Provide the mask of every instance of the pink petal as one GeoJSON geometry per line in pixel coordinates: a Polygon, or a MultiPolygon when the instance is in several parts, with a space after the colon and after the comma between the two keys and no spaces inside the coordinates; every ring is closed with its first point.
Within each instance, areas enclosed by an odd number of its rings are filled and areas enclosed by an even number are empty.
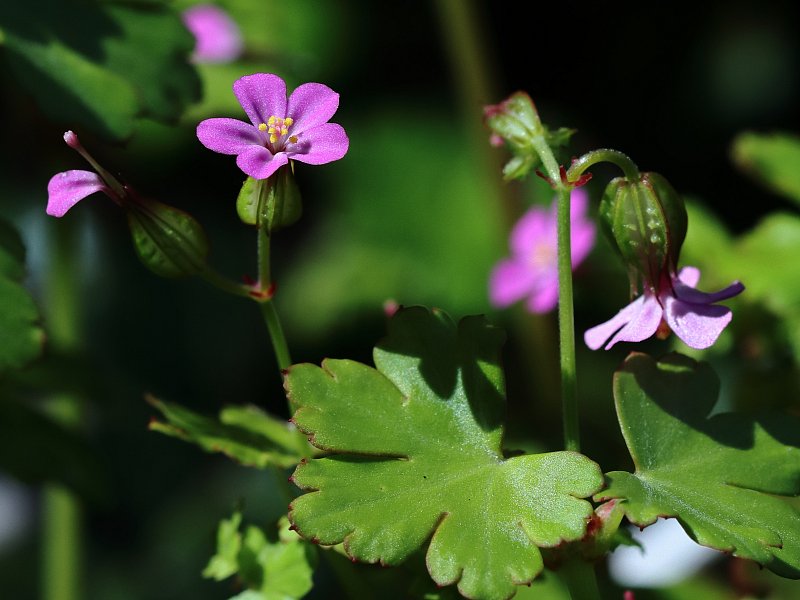
{"type": "Polygon", "coordinates": [[[328,122],[338,109],[339,101],[339,95],[326,85],[315,83],[307,83],[300,86],[293,91],[288,101],[286,115],[294,120],[291,130],[293,134],[297,135],[328,122]]]}
{"type": "Polygon", "coordinates": [[[258,73],[240,78],[233,85],[234,92],[242,107],[250,119],[254,126],[267,122],[270,116],[282,118],[286,115],[286,84],[278,75],[258,73]]]}
{"type": "Polygon", "coordinates": [[[616,332],[625,325],[639,312],[644,301],[644,297],[640,296],[621,310],[613,317],[609,320],[588,330],[584,334],[584,340],[587,346],[593,350],[597,350],[616,332]]]}
{"type": "Polygon", "coordinates": [[[71,170],[64,172],[58,173],[51,178],[48,184],[48,202],[46,210],[47,214],[57,217],[61,217],[79,201],[95,192],[102,191],[108,193],[108,189],[100,176],[93,172],[81,170],[71,170]]]}
{"type": "Polygon", "coordinates": [[[508,258],[499,262],[492,271],[489,281],[490,301],[493,306],[501,308],[511,305],[531,293],[536,279],[536,274],[525,264],[508,258]]]}
{"type": "Polygon", "coordinates": [[[655,334],[661,321],[664,312],[656,296],[648,294],[644,294],[642,303],[637,311],[630,320],[609,342],[604,348],[607,350],[620,341],[631,342],[637,342],[645,340],[655,334]]]}
{"type": "Polygon", "coordinates": [[[701,304],[691,304],[670,296],[665,299],[665,319],[674,333],[689,346],[696,349],[704,349],[712,346],[723,330],[730,322],[732,318],[732,313],[730,309],[724,306],[701,304]]]}
{"type": "Polygon", "coordinates": [[[258,129],[242,121],[228,118],[211,118],[199,123],[196,130],[197,137],[204,146],[213,151],[230,155],[240,154],[250,145],[262,145],[262,140],[258,129]]]}
{"type": "Polygon", "coordinates": [[[535,288],[532,292],[527,304],[529,311],[540,314],[549,312],[555,308],[558,303],[559,291],[557,271],[555,271],[549,275],[541,273],[537,280],[535,288]]]}
{"type": "Polygon", "coordinates": [[[273,156],[265,147],[252,145],[248,147],[237,156],[237,164],[244,173],[256,179],[266,179],[282,166],[288,164],[288,156],[284,153],[279,153],[273,156]]]}
{"type": "Polygon", "coordinates": [[[241,54],[243,45],[240,31],[237,25],[226,12],[216,6],[209,4],[194,5],[182,13],[182,18],[185,25],[194,36],[196,41],[194,52],[194,61],[202,63],[214,63],[229,62],[235,59],[241,54]]]}
{"type": "Polygon", "coordinates": [[[515,223],[510,236],[510,247],[513,255],[521,258],[529,256],[537,241],[546,240],[555,248],[556,244],[556,223],[548,210],[540,206],[533,206],[515,223]]]}
{"type": "Polygon", "coordinates": [[[701,273],[698,268],[690,266],[684,266],[678,273],[678,279],[684,284],[692,288],[696,287],[699,281],[701,273]]]}
{"type": "Polygon", "coordinates": [[[585,220],[587,214],[589,202],[588,194],[584,188],[575,188],[571,191],[570,200],[570,219],[572,223],[578,220],[585,220]]]}
{"type": "Polygon", "coordinates": [[[349,146],[349,140],[344,130],[340,125],[332,123],[326,123],[302,133],[297,144],[288,144],[286,151],[291,159],[310,164],[323,164],[341,159],[347,153],[349,146]]]}

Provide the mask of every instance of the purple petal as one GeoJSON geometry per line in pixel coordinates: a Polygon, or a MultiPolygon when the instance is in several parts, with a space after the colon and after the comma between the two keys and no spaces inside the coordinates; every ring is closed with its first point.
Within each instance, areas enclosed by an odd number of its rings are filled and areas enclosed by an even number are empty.
{"type": "Polygon", "coordinates": [[[644,301],[644,297],[640,296],[621,310],[613,317],[609,320],[588,330],[584,334],[584,340],[587,346],[593,350],[599,349],[611,336],[625,325],[639,312],[644,301]]]}
{"type": "Polygon", "coordinates": [[[101,191],[108,192],[107,187],[99,175],[93,172],[81,170],[72,170],[58,173],[51,178],[48,184],[48,202],[46,211],[50,216],[61,217],[79,201],[95,192],[101,191]]]}
{"type": "Polygon", "coordinates": [[[184,24],[194,36],[196,41],[194,52],[194,61],[202,63],[214,63],[229,62],[235,59],[241,54],[243,45],[240,31],[236,24],[225,11],[216,6],[209,4],[202,4],[191,7],[183,12],[182,17],[184,24]]]}
{"type": "Polygon", "coordinates": [[[237,164],[244,173],[256,179],[266,179],[282,166],[288,164],[288,156],[283,152],[273,155],[265,147],[252,145],[247,147],[242,153],[237,156],[237,164]]]}
{"type": "Polygon", "coordinates": [[[732,318],[732,313],[730,309],[723,306],[700,304],[691,304],[670,296],[665,299],[665,319],[674,333],[689,346],[696,349],[704,349],[712,346],[723,330],[730,322],[732,318]]]}
{"type": "Polygon", "coordinates": [[[242,107],[250,119],[254,126],[267,122],[270,116],[284,118],[286,111],[286,84],[278,75],[258,73],[240,78],[233,85],[234,92],[242,107]]]}
{"type": "Polygon", "coordinates": [[[339,101],[339,95],[326,85],[315,83],[306,83],[296,88],[292,93],[288,101],[286,116],[291,117],[294,121],[291,129],[293,134],[297,135],[328,122],[338,109],[339,101]]]}
{"type": "Polygon", "coordinates": [[[556,223],[547,209],[539,206],[533,206],[515,223],[510,236],[510,247],[513,255],[521,258],[528,257],[535,246],[543,241],[552,244],[554,250],[557,242],[556,231],[556,223]]]}
{"type": "Polygon", "coordinates": [[[490,301],[493,306],[501,308],[511,305],[531,293],[536,279],[536,274],[526,264],[509,259],[505,259],[498,263],[491,273],[489,283],[490,301]]]}
{"type": "Polygon", "coordinates": [[[662,319],[663,313],[663,309],[656,296],[647,293],[640,297],[644,299],[638,311],[633,316],[629,322],[613,337],[605,347],[606,351],[619,341],[632,342],[637,342],[645,340],[655,334],[662,319]]]}
{"type": "Polygon", "coordinates": [[[709,305],[735,296],[744,291],[745,287],[740,282],[736,281],[720,291],[712,293],[708,293],[697,290],[684,284],[680,281],[675,281],[673,285],[675,297],[682,301],[694,304],[705,304],[709,305]]]}
{"type": "Polygon", "coordinates": [[[294,144],[288,144],[286,151],[291,159],[310,164],[323,164],[341,159],[347,153],[349,146],[349,140],[344,130],[340,125],[332,123],[325,123],[302,134],[298,143],[294,144]]]}
{"type": "Polygon", "coordinates": [[[527,303],[529,311],[540,314],[549,312],[557,306],[559,293],[557,270],[547,274],[540,274],[536,281],[536,284],[527,303]]]}
{"type": "Polygon", "coordinates": [[[239,154],[252,145],[263,145],[258,129],[242,121],[228,118],[211,118],[199,123],[196,130],[197,137],[204,146],[213,151],[230,155],[239,154]]]}

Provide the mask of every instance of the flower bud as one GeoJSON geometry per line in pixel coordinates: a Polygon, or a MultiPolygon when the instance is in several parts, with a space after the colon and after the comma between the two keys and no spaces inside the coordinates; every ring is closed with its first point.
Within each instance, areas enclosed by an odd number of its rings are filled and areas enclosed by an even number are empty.
{"type": "Polygon", "coordinates": [[[205,233],[201,225],[187,213],[154,200],[132,197],[129,190],[129,200],[124,204],[136,252],[144,264],[157,275],[170,278],[195,275],[206,269],[206,261],[209,249],[205,233]]]}
{"type": "Polygon", "coordinates": [[[302,214],[302,206],[300,193],[292,172],[291,165],[280,168],[277,172],[267,179],[256,179],[249,177],[244,183],[237,199],[237,211],[241,220],[246,224],[265,227],[269,233],[290,225],[296,222],[302,214]]]}
{"type": "Polygon", "coordinates": [[[612,180],[605,190],[599,209],[600,219],[604,229],[633,274],[638,272],[648,284],[656,285],[665,268],[670,272],[674,272],[678,261],[679,252],[685,238],[687,229],[687,213],[682,199],[666,180],[656,173],[642,173],[638,180],[632,181],[623,177],[612,180]]]}

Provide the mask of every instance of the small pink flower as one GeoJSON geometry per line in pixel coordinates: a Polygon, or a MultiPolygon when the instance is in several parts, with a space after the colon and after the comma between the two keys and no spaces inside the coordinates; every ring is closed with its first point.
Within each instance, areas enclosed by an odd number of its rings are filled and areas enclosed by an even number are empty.
{"type": "Polygon", "coordinates": [[[94,166],[107,175],[108,181],[95,172],[83,170],[72,170],[58,173],[51,178],[48,184],[48,200],[46,214],[56,217],[61,217],[82,199],[96,192],[103,192],[118,204],[121,200],[119,192],[123,187],[105,171],[101,169],[81,145],[77,135],[71,131],[66,131],[63,136],[65,143],[83,156],[94,166]]]}
{"type": "Polygon", "coordinates": [[[198,63],[220,63],[231,62],[241,55],[243,47],[242,37],[238,26],[225,11],[214,5],[208,4],[198,4],[184,11],[182,17],[185,26],[194,35],[196,42],[193,56],[193,60],[198,63]]]}
{"type": "Polygon", "coordinates": [[[328,122],[338,108],[339,95],[325,85],[317,83],[306,83],[295,89],[287,101],[286,86],[281,78],[273,74],[254,74],[238,79],[233,86],[234,93],[250,120],[251,124],[232,118],[213,118],[202,121],[197,128],[197,136],[201,143],[212,151],[237,156],[237,164],[244,173],[256,179],[266,179],[291,159],[310,164],[325,164],[342,158],[349,149],[349,140],[342,126],[328,122]]]}
{"type": "MultiPolygon", "coordinates": [[[[515,224],[510,237],[511,257],[500,261],[495,267],[490,277],[490,302],[497,307],[505,307],[527,297],[527,307],[533,313],[544,313],[550,311],[557,305],[558,297],[557,240],[557,202],[553,201],[550,209],[534,206],[515,224]]],[[[583,189],[573,189],[571,193],[571,261],[574,268],[584,260],[593,246],[595,238],[595,225],[587,218],[588,196],[583,189]]]]}
{"type": "Polygon", "coordinates": [[[717,293],[704,293],[695,289],[700,277],[699,269],[687,266],[680,270],[677,276],[662,272],[658,286],[646,285],[644,293],[624,308],[610,320],[586,331],[583,337],[587,346],[594,350],[598,349],[610,338],[604,349],[609,349],[618,342],[640,342],[664,330],[667,334],[670,329],[687,345],[696,349],[704,349],[712,346],[732,318],[731,309],[714,303],[739,295],[745,288],[738,280],[717,293]],[[663,321],[669,329],[663,329],[663,321]]]}

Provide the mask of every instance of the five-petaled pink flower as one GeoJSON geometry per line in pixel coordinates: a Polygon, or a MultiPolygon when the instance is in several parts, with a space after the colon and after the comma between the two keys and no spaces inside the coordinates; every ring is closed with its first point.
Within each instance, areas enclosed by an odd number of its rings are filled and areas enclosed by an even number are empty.
{"type": "Polygon", "coordinates": [[[233,61],[241,55],[243,47],[242,37],[239,28],[233,19],[222,9],[212,4],[199,4],[186,9],[182,14],[182,19],[186,27],[194,36],[196,41],[193,56],[194,63],[223,63],[233,61]]]}
{"type": "Polygon", "coordinates": [[[604,349],[608,349],[618,342],[640,342],[658,333],[668,333],[664,323],[685,343],[692,348],[703,349],[712,346],[732,318],[731,309],[714,303],[739,295],[745,288],[738,280],[717,293],[705,293],[695,289],[700,277],[699,268],[686,266],[675,276],[663,271],[657,286],[645,285],[644,293],[624,308],[610,320],[586,331],[584,335],[585,343],[592,349],[597,350],[610,338],[604,349]]]}
{"type": "Polygon", "coordinates": [[[197,135],[202,144],[216,152],[237,156],[237,163],[243,172],[256,179],[266,179],[291,159],[310,164],[322,164],[341,159],[348,150],[349,140],[341,125],[328,122],[338,108],[339,95],[325,85],[317,83],[306,83],[295,89],[287,101],[286,86],[281,78],[273,74],[254,74],[240,78],[233,84],[233,91],[252,124],[229,118],[214,118],[202,121],[197,128],[197,135]]]}
{"type": "MultiPolygon", "coordinates": [[[[493,306],[504,307],[527,297],[527,307],[531,312],[542,313],[550,311],[557,305],[558,295],[557,239],[557,201],[549,208],[534,206],[515,224],[510,237],[511,257],[498,262],[490,277],[490,299],[493,306]]],[[[571,193],[571,259],[573,268],[583,261],[593,246],[595,238],[595,225],[587,218],[588,198],[583,189],[574,189],[571,193]]]]}

